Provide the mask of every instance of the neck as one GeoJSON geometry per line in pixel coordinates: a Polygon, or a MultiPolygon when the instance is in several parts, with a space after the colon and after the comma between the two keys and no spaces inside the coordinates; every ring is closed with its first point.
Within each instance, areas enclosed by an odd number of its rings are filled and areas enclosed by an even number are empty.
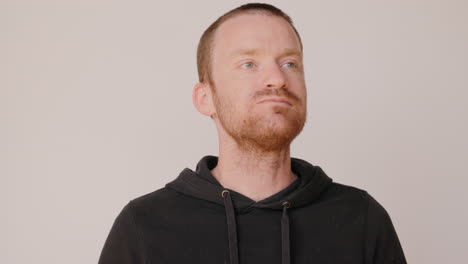
{"type": "Polygon", "coordinates": [[[282,149],[274,152],[248,151],[238,148],[235,144],[231,144],[229,147],[220,145],[220,149],[217,166],[211,171],[214,176],[223,187],[236,191],[255,201],[259,201],[268,197],[278,192],[286,187],[293,182],[296,178],[291,169],[290,149],[289,145],[282,149]]]}

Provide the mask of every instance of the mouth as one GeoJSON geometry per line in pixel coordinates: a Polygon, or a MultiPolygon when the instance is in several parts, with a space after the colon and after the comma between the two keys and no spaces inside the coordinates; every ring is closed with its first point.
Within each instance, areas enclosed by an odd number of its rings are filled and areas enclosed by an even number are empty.
{"type": "Polygon", "coordinates": [[[257,104],[266,103],[271,103],[282,104],[290,106],[292,106],[292,105],[288,100],[281,98],[271,98],[267,99],[264,99],[258,102],[257,104]]]}

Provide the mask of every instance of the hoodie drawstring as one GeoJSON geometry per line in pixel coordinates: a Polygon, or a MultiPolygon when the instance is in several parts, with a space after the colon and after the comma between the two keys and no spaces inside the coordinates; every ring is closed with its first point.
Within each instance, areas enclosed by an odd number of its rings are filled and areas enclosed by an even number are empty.
{"type": "Polygon", "coordinates": [[[289,202],[285,202],[281,205],[283,205],[283,212],[281,220],[282,244],[282,264],[290,264],[290,247],[289,228],[289,217],[287,213],[287,208],[291,207],[289,202]]]}
{"type": "Polygon", "coordinates": [[[230,260],[230,264],[239,264],[239,261],[237,237],[236,222],[234,209],[230,193],[228,190],[223,190],[222,194],[221,194],[224,199],[224,203],[225,207],[227,222],[228,235],[229,247],[230,260]]]}
{"type": "MultiPolygon", "coordinates": [[[[237,235],[237,231],[235,213],[233,203],[230,194],[229,190],[223,190],[221,194],[223,198],[225,207],[227,221],[228,237],[229,246],[230,264],[239,264],[238,244],[237,235]]],[[[287,213],[287,208],[291,207],[289,202],[285,202],[281,205],[283,206],[283,211],[281,221],[281,234],[282,260],[282,264],[290,264],[290,250],[289,227],[289,217],[287,213]]]]}

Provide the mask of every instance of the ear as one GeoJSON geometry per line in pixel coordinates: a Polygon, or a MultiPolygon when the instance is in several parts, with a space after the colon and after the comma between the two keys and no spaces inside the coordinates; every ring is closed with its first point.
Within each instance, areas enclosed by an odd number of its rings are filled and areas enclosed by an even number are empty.
{"type": "Polygon", "coordinates": [[[195,107],[198,111],[204,115],[209,116],[211,116],[216,113],[214,105],[212,101],[211,87],[207,84],[198,82],[195,86],[194,85],[192,96],[192,100],[195,107]]]}

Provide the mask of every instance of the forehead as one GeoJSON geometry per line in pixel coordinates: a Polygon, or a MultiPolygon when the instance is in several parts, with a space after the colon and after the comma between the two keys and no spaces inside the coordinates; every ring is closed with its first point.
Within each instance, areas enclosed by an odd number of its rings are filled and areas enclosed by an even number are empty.
{"type": "Polygon", "coordinates": [[[234,56],[244,50],[257,50],[257,53],[266,52],[281,52],[285,50],[301,51],[299,40],[290,24],[283,18],[276,16],[261,14],[241,14],[229,19],[220,25],[215,34],[213,48],[213,56],[228,57],[234,56]]]}

